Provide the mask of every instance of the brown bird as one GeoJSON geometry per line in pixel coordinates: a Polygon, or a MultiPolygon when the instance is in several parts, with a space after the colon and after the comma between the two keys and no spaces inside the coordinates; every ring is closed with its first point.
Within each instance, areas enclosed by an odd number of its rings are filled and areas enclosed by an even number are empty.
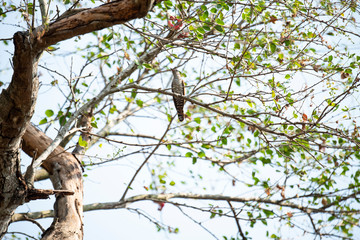
{"type": "MultiPolygon", "coordinates": [[[[172,92],[183,96],[185,95],[185,91],[184,82],[181,78],[180,74],[176,69],[172,69],[173,76],[172,87],[172,92]]],[[[177,111],[179,121],[183,121],[184,119],[184,112],[183,108],[184,108],[185,101],[183,98],[175,96],[173,96],[173,99],[175,107],[177,111]]]]}

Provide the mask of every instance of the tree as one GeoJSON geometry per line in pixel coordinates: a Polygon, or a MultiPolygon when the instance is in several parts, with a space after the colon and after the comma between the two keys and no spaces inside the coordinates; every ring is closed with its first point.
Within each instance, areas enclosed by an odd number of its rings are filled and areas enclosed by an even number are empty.
{"type": "Polygon", "coordinates": [[[12,79],[3,83],[4,90],[1,94],[1,166],[0,216],[1,236],[5,235],[10,222],[53,217],[53,224],[41,234],[43,239],[83,239],[83,211],[124,208],[136,212],[156,225],[157,229],[176,233],[181,232],[181,226],[170,226],[139,208],[130,208],[136,202],[153,201],[161,212],[165,206],[173,206],[216,239],[241,239],[256,238],[258,229],[265,228],[263,237],[279,239],[288,236],[304,236],[319,239],[351,239],[359,233],[359,175],[360,144],[357,123],[359,116],[359,77],[360,57],[357,53],[359,1],[213,1],[156,1],[123,0],[105,3],[70,1],[47,3],[43,1],[14,5],[5,1],[0,9],[2,23],[18,18],[25,30],[16,32],[11,39],[1,39],[6,46],[13,40],[12,79]],[[122,174],[129,177],[113,189],[121,190],[121,200],[83,205],[83,180],[98,165],[108,166],[118,162],[131,164],[131,171],[124,165],[122,174]],[[185,121],[178,122],[172,98],[182,96],[171,91],[172,69],[177,69],[185,82],[185,121]],[[46,198],[52,194],[57,195],[53,212],[13,213],[24,202],[46,198]],[[210,219],[233,219],[233,227],[226,233],[216,233],[194,215],[189,216],[188,211],[206,212],[210,219]],[[43,108],[33,116],[37,97],[41,101],[56,101],[56,107],[43,108]],[[34,182],[49,177],[55,190],[34,188],[34,182]],[[33,159],[21,170],[20,148],[33,159]],[[42,82],[40,89],[61,93],[62,97],[55,99],[49,94],[39,95],[39,77],[42,82]],[[65,58],[67,69],[51,63],[65,58]],[[56,132],[54,140],[50,140],[51,132],[56,132]],[[69,10],[62,14],[63,6],[69,10]],[[292,228],[290,233],[282,232],[292,228]]]}

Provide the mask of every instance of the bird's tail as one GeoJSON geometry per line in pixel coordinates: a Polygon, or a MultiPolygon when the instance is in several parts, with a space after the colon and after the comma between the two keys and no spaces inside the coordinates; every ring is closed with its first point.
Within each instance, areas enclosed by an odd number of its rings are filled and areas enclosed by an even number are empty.
{"type": "Polygon", "coordinates": [[[183,121],[184,119],[184,115],[183,111],[179,112],[181,111],[178,112],[178,117],[179,121],[183,121]]]}

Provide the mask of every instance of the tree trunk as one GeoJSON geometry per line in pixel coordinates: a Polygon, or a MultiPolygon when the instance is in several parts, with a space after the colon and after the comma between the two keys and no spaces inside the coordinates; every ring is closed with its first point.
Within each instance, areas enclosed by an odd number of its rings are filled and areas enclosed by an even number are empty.
{"type": "MultiPolygon", "coordinates": [[[[18,32],[14,34],[15,53],[13,59],[13,65],[14,73],[9,87],[0,94],[0,220],[0,239],[4,236],[15,209],[26,201],[35,199],[27,196],[33,194],[31,181],[26,182],[20,171],[20,156],[21,140],[33,114],[39,86],[37,75],[37,67],[42,51],[52,44],[80,35],[146,16],[147,12],[153,7],[154,0],[123,0],[119,1],[113,1],[92,9],[87,9],[54,22],[47,27],[40,26],[30,32],[18,32]]],[[[57,195],[55,205],[55,216],[53,224],[44,234],[44,239],[82,239],[82,193],[83,189],[81,167],[75,157],[71,154],[58,147],[43,164],[42,166],[49,171],[55,189],[63,189],[75,191],[75,195],[57,195]]],[[[30,156],[34,156],[34,151],[39,156],[51,142],[49,138],[29,124],[24,139],[23,148],[30,156]]]]}
{"type": "MultiPolygon", "coordinates": [[[[43,239],[82,239],[83,235],[82,217],[83,213],[83,193],[82,172],[80,164],[76,158],[70,153],[66,152],[63,148],[59,146],[52,153],[42,165],[49,173],[54,189],[59,190],[70,190],[75,193],[72,195],[57,194],[54,206],[54,219],[51,227],[46,230],[43,235],[43,239]]],[[[30,157],[38,156],[51,144],[52,140],[39,130],[30,124],[29,124],[23,138],[23,143],[22,148],[30,157]]]]}
{"type": "Polygon", "coordinates": [[[34,111],[35,103],[38,91],[39,82],[37,76],[37,69],[38,57],[41,52],[32,52],[30,45],[30,40],[29,35],[23,32],[16,32],[14,36],[15,53],[13,59],[14,72],[11,83],[7,89],[2,91],[0,98],[1,107],[0,112],[0,239],[5,234],[12,215],[17,207],[25,202],[27,187],[20,170],[20,144],[22,136],[25,131],[27,122],[29,122],[34,111]]]}

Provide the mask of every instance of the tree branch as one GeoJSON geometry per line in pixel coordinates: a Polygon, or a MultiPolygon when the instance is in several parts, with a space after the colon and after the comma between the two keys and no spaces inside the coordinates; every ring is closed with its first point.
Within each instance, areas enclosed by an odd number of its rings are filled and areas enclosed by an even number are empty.
{"type": "MultiPolygon", "coordinates": [[[[334,210],[327,210],[323,209],[304,206],[300,204],[285,202],[263,198],[251,197],[236,197],[223,195],[203,194],[181,193],[166,193],[164,194],[144,194],[131,197],[126,199],[122,201],[114,202],[96,203],[84,205],[84,212],[98,210],[107,210],[116,209],[127,208],[127,205],[133,203],[141,201],[145,201],[149,200],[154,201],[171,202],[168,200],[177,198],[184,199],[205,200],[209,200],[244,203],[248,203],[252,202],[269,204],[284,207],[295,209],[299,210],[305,213],[326,213],[330,214],[349,213],[360,213],[360,210],[349,211],[343,210],[336,211],[334,210]]],[[[46,211],[35,212],[29,213],[18,213],[13,215],[12,222],[20,221],[24,220],[25,216],[29,218],[36,219],[43,218],[52,217],[53,212],[48,210],[46,211]]]]}
{"type": "Polygon", "coordinates": [[[243,240],[247,240],[247,239],[242,230],[240,225],[239,218],[238,220],[237,215],[234,208],[233,207],[230,201],[227,201],[229,205],[234,216],[235,221],[239,231],[240,235],[241,236],[243,240]]]}
{"type": "MultiPolygon", "coordinates": [[[[59,145],[64,138],[70,134],[69,130],[73,122],[78,119],[79,116],[84,113],[93,106],[98,103],[102,100],[108,95],[114,92],[113,88],[115,84],[131,75],[137,68],[139,63],[147,62],[155,57],[160,52],[160,48],[156,47],[147,52],[140,58],[138,63],[134,62],[127,67],[124,71],[120,73],[118,78],[114,79],[105,86],[98,95],[93,98],[81,107],[77,112],[73,113],[63,127],[59,130],[58,134],[53,141],[43,153],[34,161],[33,165],[28,167],[33,168],[32,172],[33,171],[42,164],[45,160],[59,145]]],[[[117,91],[124,91],[133,88],[134,85],[130,84],[117,88],[116,87],[117,91]]],[[[28,169],[29,172],[32,169],[28,169]]]]}
{"type": "Polygon", "coordinates": [[[145,164],[146,164],[151,157],[161,145],[161,143],[170,129],[171,124],[174,118],[172,118],[170,122],[168,124],[167,128],[164,132],[161,138],[160,138],[158,143],[153,150],[146,158],[136,171],[134,175],[130,181],[123,194],[120,200],[121,201],[123,201],[124,200],[126,195],[137,175],[145,164]]]}
{"type": "Polygon", "coordinates": [[[70,38],[106,28],[114,25],[123,23],[133,19],[145,17],[149,10],[152,8],[154,0],[120,0],[107,3],[95,8],[78,11],[76,14],[63,18],[51,23],[48,28],[41,26],[34,31],[33,40],[35,49],[42,49],[59,42],[70,38]]]}
{"type": "Polygon", "coordinates": [[[48,25],[49,23],[49,15],[48,11],[49,7],[48,8],[47,0],[39,0],[40,9],[41,13],[42,23],[44,25],[48,25]]]}
{"type": "MultiPolygon", "coordinates": [[[[58,146],[51,154],[42,165],[49,173],[53,185],[56,190],[47,190],[51,193],[56,193],[56,199],[53,212],[54,220],[50,228],[49,228],[44,232],[43,239],[54,239],[55,234],[70,234],[73,239],[82,239],[83,232],[82,225],[82,211],[83,207],[82,203],[83,193],[82,174],[80,165],[77,160],[72,154],[65,151],[62,147],[58,146]]],[[[52,141],[52,140],[39,130],[29,124],[23,138],[22,148],[28,155],[33,157],[38,155],[45,151],[52,141]]],[[[48,196],[37,193],[42,190],[30,189],[28,196],[28,200],[32,200],[46,197],[48,196]]]]}

